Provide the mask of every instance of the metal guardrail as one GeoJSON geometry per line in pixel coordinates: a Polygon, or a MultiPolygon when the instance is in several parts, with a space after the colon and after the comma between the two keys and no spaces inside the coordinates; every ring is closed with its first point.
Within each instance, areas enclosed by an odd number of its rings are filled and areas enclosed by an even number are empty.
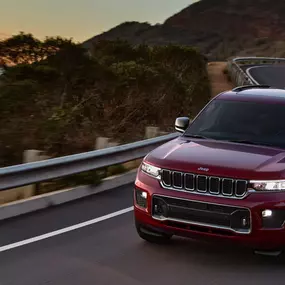
{"type": "Polygon", "coordinates": [[[255,79],[250,76],[250,74],[245,71],[240,67],[243,65],[250,65],[259,66],[271,64],[278,64],[282,63],[285,64],[285,58],[263,57],[237,57],[228,60],[227,66],[230,76],[232,80],[236,86],[249,85],[254,85],[259,84],[255,79]]]}
{"type": "Polygon", "coordinates": [[[0,168],[0,191],[32,184],[76,174],[83,172],[94,170],[110,166],[127,162],[145,157],[147,154],[160,145],[178,137],[178,132],[166,135],[132,143],[84,153],[51,159],[48,160],[0,168]]]}

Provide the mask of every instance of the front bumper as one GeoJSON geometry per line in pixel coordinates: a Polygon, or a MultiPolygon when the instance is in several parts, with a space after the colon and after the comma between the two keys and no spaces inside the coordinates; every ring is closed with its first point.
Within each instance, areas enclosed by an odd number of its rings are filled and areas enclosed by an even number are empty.
{"type": "Polygon", "coordinates": [[[251,247],[255,249],[274,250],[285,249],[285,227],[282,219],[285,218],[285,193],[269,194],[271,193],[252,193],[243,199],[228,199],[220,197],[208,196],[165,189],[160,186],[159,181],[139,171],[135,183],[135,190],[143,191],[147,193],[147,207],[145,208],[139,206],[136,202],[136,197],[134,194],[134,212],[136,223],[152,231],[213,241],[232,242],[251,247]],[[154,207],[157,203],[157,197],[165,200],[172,214],[160,215],[155,212],[154,207]],[[269,217],[264,218],[261,213],[266,209],[270,210],[274,213],[281,213],[275,223],[268,223],[269,217]],[[199,208],[202,204],[203,208],[199,208]]]}

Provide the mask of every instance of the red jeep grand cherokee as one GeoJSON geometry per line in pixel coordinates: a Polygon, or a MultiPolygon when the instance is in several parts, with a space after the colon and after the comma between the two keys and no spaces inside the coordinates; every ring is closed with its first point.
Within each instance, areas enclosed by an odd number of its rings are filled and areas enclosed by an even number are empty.
{"type": "Polygon", "coordinates": [[[136,228],[140,237],[150,242],[166,242],[174,235],[199,239],[208,238],[212,241],[217,240],[224,241],[232,241],[249,247],[260,253],[281,253],[285,246],[285,90],[271,88],[267,86],[243,86],[220,94],[210,101],[201,111],[192,122],[186,117],[176,118],[175,129],[183,134],[179,137],[157,148],[145,157],[137,173],[134,190],[134,213],[136,228]]]}

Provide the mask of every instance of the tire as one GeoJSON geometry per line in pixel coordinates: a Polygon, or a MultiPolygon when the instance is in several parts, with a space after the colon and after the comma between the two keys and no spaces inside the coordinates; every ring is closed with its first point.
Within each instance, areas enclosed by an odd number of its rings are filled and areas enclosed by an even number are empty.
{"type": "Polygon", "coordinates": [[[157,244],[164,244],[169,243],[172,237],[172,235],[168,235],[154,232],[149,230],[142,227],[138,224],[136,222],[136,229],[139,236],[144,240],[150,243],[157,244]]]}

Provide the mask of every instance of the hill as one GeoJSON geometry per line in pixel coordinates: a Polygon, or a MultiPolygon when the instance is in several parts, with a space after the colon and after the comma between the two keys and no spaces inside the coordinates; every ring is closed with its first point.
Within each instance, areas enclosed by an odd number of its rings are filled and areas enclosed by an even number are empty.
{"type": "Polygon", "coordinates": [[[112,40],[117,38],[126,40],[133,44],[138,44],[143,43],[151,45],[162,45],[170,43],[193,46],[198,48],[210,58],[217,59],[224,59],[232,55],[281,56],[285,56],[285,42],[284,38],[285,28],[285,2],[282,0],[257,0],[200,0],[167,19],[163,24],[153,26],[147,23],[131,22],[123,23],[112,29],[100,35],[94,37],[83,43],[84,47],[90,47],[94,42],[104,39],[112,40]]]}

